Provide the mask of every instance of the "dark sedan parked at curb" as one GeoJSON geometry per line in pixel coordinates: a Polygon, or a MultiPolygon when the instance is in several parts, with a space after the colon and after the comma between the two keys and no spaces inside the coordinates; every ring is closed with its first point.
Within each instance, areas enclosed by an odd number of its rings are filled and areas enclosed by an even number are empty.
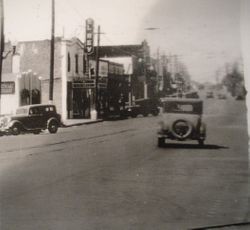
{"type": "Polygon", "coordinates": [[[15,114],[10,116],[4,116],[0,118],[0,132],[3,133],[17,135],[26,132],[30,132],[35,134],[39,134],[43,130],[47,129],[51,133],[56,133],[61,125],[61,115],[56,112],[56,108],[54,105],[46,104],[36,104],[34,105],[30,105],[24,106],[17,108],[15,114]]]}
{"type": "Polygon", "coordinates": [[[162,101],[163,111],[162,117],[162,121],[160,121],[160,129],[158,132],[158,146],[161,147],[165,144],[165,139],[178,140],[178,141],[193,140],[197,140],[200,145],[203,145],[206,137],[206,127],[202,120],[203,101],[198,99],[185,99],[179,98],[173,99],[169,98],[162,101]]]}
{"type": "Polygon", "coordinates": [[[152,116],[156,116],[158,115],[160,110],[159,111],[158,104],[159,106],[159,101],[156,99],[139,99],[134,102],[134,105],[128,107],[127,110],[127,115],[132,117],[134,118],[138,116],[138,115],[142,115],[145,117],[149,115],[150,114],[154,115],[152,116]]]}

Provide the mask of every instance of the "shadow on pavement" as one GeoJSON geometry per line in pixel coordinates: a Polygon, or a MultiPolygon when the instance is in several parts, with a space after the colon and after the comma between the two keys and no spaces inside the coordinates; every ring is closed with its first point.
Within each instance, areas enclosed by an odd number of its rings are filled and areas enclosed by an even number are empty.
{"type": "Polygon", "coordinates": [[[201,145],[195,144],[186,144],[172,143],[168,143],[167,145],[167,143],[161,148],[168,148],[185,149],[228,149],[228,147],[224,146],[208,144],[201,145]]]}

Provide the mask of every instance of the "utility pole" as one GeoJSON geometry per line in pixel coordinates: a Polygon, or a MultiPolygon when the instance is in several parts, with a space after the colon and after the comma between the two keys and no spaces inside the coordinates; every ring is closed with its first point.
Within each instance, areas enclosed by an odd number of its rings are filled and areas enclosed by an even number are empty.
{"type": "Polygon", "coordinates": [[[1,113],[1,97],[2,91],[1,93],[2,79],[2,64],[3,60],[4,44],[4,7],[3,0],[0,0],[0,27],[1,25],[0,31],[1,35],[0,33],[0,40],[1,38],[0,43],[0,115],[1,113]]]}
{"type": "Polygon", "coordinates": [[[54,76],[54,46],[55,40],[54,36],[55,30],[55,0],[52,0],[52,17],[51,34],[51,44],[50,49],[50,74],[49,91],[49,102],[52,103],[53,99],[53,94],[54,76]]]}
{"type": "Polygon", "coordinates": [[[160,51],[158,46],[157,51],[157,64],[156,69],[157,67],[156,83],[156,91],[158,96],[159,88],[159,84],[160,86],[159,82],[160,68],[160,62],[159,53],[160,51]]]}
{"type": "Polygon", "coordinates": [[[100,38],[100,33],[101,35],[100,29],[100,25],[98,25],[97,38],[96,56],[96,73],[94,74],[96,74],[95,78],[96,76],[95,92],[96,93],[95,102],[96,109],[97,115],[97,119],[99,115],[99,95],[98,88],[99,72],[99,54],[100,38]]]}

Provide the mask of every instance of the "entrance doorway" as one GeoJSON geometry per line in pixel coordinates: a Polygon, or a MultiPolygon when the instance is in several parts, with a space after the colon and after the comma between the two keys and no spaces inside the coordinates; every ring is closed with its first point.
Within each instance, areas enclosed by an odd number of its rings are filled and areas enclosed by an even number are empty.
{"type": "Polygon", "coordinates": [[[90,117],[90,98],[88,94],[87,90],[79,88],[73,88],[73,118],[78,119],[89,119],[90,117]]]}

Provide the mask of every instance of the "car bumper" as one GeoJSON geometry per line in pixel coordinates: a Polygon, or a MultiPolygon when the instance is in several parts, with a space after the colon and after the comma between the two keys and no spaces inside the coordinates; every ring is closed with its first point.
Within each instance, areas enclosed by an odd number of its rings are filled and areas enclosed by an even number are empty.
{"type": "MultiPolygon", "coordinates": [[[[158,138],[166,138],[174,140],[179,140],[179,139],[172,135],[171,132],[170,132],[167,130],[158,130],[158,133],[157,131],[158,138]]],[[[206,138],[206,134],[201,133],[203,134],[201,134],[193,133],[188,137],[185,139],[194,140],[205,140],[206,138]]]]}

